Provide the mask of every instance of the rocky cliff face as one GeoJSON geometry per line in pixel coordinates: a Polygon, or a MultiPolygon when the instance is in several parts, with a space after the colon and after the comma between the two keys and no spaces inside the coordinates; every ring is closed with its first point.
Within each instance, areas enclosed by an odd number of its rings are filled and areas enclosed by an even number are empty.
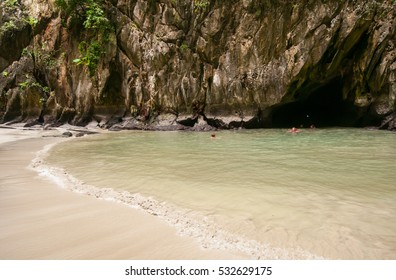
{"type": "Polygon", "coordinates": [[[396,129],[396,3],[392,0],[296,0],[292,1],[252,0],[126,0],[98,1],[112,27],[102,35],[94,28],[84,28],[84,24],[71,22],[53,1],[35,0],[7,0],[0,3],[0,116],[3,122],[22,121],[59,124],[66,122],[83,125],[93,120],[105,127],[115,126],[126,128],[161,128],[174,129],[192,126],[196,129],[225,128],[287,127],[314,124],[318,126],[375,126],[391,129],[396,129]],[[88,54],[100,38],[104,42],[96,60],[88,54]]]}

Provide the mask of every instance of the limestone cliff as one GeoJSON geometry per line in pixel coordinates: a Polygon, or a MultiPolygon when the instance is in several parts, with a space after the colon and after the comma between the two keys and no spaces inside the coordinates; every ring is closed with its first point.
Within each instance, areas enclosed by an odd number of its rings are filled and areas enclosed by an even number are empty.
{"type": "Polygon", "coordinates": [[[59,124],[67,122],[80,125],[95,121],[105,127],[178,129],[188,126],[196,129],[221,128],[285,127],[314,124],[318,126],[375,126],[396,130],[396,3],[392,0],[198,0],[121,0],[95,1],[104,12],[101,18],[111,25],[101,36],[94,23],[76,23],[52,0],[5,0],[0,3],[0,116],[3,122],[17,121],[59,124]],[[102,48],[95,49],[95,43],[102,39],[102,48]],[[96,49],[97,60],[89,54],[96,49]]]}

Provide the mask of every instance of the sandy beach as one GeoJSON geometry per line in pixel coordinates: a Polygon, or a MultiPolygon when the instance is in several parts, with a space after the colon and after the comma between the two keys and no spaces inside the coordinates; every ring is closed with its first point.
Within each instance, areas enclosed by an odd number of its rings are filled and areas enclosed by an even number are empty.
{"type": "Polygon", "coordinates": [[[52,181],[42,176],[29,166],[39,151],[47,145],[63,141],[62,137],[54,137],[62,134],[58,131],[44,131],[40,129],[31,130],[0,128],[0,259],[127,259],[239,259],[245,257],[229,252],[203,249],[194,239],[177,235],[175,228],[158,218],[149,214],[122,204],[98,199],[86,195],[74,193],[59,187],[52,181]]]}

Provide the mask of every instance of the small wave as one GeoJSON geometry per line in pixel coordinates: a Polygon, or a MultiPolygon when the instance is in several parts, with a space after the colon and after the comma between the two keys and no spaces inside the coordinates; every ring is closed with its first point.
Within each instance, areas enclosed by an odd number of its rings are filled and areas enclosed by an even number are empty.
{"type": "Polygon", "coordinates": [[[100,188],[87,184],[71,175],[64,169],[48,165],[44,159],[49,152],[57,143],[47,145],[38,153],[29,166],[40,174],[38,175],[48,178],[60,187],[77,193],[95,197],[101,199],[124,204],[132,208],[141,210],[151,215],[159,217],[175,228],[180,236],[186,236],[194,238],[200,243],[203,248],[210,249],[226,250],[244,254],[253,259],[280,259],[284,260],[289,259],[322,259],[322,257],[317,256],[300,248],[281,248],[273,247],[269,244],[264,244],[227,231],[212,221],[207,217],[193,211],[181,208],[167,202],[161,202],[151,197],[146,197],[138,193],[132,193],[125,191],[118,191],[111,188],[100,188]]]}

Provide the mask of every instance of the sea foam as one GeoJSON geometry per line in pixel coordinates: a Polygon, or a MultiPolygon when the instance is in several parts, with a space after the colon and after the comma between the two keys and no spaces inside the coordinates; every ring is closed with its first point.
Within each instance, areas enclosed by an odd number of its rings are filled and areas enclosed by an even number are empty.
{"type": "Polygon", "coordinates": [[[140,210],[164,220],[170,225],[176,228],[177,234],[194,238],[203,248],[210,249],[225,250],[245,255],[250,259],[322,259],[322,257],[315,255],[300,248],[282,248],[274,247],[269,244],[265,244],[228,231],[224,229],[210,219],[196,211],[181,208],[165,201],[161,202],[151,197],[147,197],[137,193],[131,193],[127,191],[118,191],[111,188],[100,188],[86,183],[78,179],[69,173],[65,169],[49,165],[45,160],[50,151],[54,146],[67,140],[66,138],[60,142],[47,145],[37,153],[30,166],[34,170],[41,176],[52,181],[58,186],[73,192],[90,196],[105,200],[124,204],[134,209],[140,210]]]}

